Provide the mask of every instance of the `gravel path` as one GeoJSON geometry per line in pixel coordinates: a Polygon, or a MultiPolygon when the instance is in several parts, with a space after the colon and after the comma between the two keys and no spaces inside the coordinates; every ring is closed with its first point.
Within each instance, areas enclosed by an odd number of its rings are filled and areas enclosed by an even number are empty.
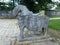
{"type": "Polygon", "coordinates": [[[50,18],[50,20],[56,20],[60,19],[60,18],[50,18]]]}

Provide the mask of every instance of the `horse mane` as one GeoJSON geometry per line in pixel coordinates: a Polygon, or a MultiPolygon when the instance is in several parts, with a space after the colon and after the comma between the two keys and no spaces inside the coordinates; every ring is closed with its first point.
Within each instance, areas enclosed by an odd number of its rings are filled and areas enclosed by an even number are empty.
{"type": "Polygon", "coordinates": [[[26,6],[22,5],[19,5],[15,7],[12,12],[12,15],[18,15],[18,13],[21,13],[24,15],[28,15],[34,13],[30,11],[29,10],[26,6]],[[22,12],[20,12],[20,11],[21,11],[22,12]]]}

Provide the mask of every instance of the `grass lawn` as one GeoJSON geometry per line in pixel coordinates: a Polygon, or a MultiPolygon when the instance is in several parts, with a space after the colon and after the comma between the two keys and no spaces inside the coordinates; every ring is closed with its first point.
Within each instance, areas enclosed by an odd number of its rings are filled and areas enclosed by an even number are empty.
{"type": "Polygon", "coordinates": [[[60,20],[50,20],[49,23],[49,28],[54,28],[52,29],[60,30],[60,20]]]}
{"type": "Polygon", "coordinates": [[[51,18],[59,18],[60,16],[48,16],[51,18]]]}

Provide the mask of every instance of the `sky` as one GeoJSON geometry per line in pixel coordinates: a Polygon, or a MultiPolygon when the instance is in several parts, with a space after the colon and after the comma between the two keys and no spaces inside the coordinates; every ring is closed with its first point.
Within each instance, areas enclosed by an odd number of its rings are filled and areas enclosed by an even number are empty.
{"type": "Polygon", "coordinates": [[[2,1],[6,2],[9,2],[11,0],[0,0],[0,2],[4,2],[2,1]]]}
{"type": "MultiPolygon", "coordinates": [[[[52,0],[53,2],[57,2],[56,1],[60,2],[59,0],[52,0]]],[[[9,2],[11,0],[6,0],[3,2],[9,2]]],[[[2,2],[4,0],[0,0],[2,2]]]]}
{"type": "Polygon", "coordinates": [[[60,0],[51,0],[54,2],[60,2],[60,0]]]}

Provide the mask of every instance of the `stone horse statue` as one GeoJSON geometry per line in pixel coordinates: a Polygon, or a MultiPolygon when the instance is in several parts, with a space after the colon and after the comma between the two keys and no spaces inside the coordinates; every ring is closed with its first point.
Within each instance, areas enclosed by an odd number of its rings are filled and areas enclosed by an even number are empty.
{"type": "MultiPolygon", "coordinates": [[[[20,32],[20,37],[23,38],[24,37],[23,32],[24,32],[24,28],[28,28],[27,29],[35,32],[38,31],[43,31],[44,33],[44,29],[47,33],[48,25],[48,17],[46,16],[41,16],[39,13],[35,14],[27,9],[27,7],[23,5],[19,5],[17,6],[13,9],[13,13],[11,14],[16,15],[17,15],[18,20],[19,24],[20,32]]],[[[44,34],[46,34],[45,32],[44,34]]]]}

